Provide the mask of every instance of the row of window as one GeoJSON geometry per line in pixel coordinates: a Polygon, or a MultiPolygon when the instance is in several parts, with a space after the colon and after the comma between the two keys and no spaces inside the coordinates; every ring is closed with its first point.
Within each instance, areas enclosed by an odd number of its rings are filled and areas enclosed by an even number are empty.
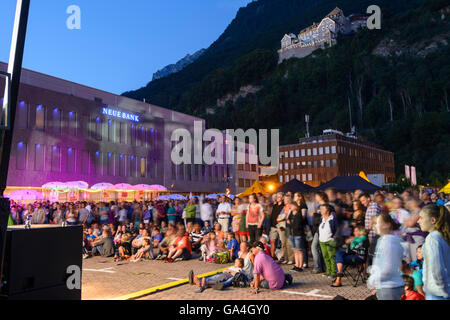
{"type": "Polygon", "coordinates": [[[317,148],[303,149],[299,149],[282,152],[280,154],[280,158],[284,157],[285,158],[295,158],[309,156],[314,156],[326,154],[335,154],[336,152],[336,146],[328,146],[324,147],[317,148]]]}
{"type": "MultiPolygon", "coordinates": [[[[312,161],[301,161],[286,163],[284,163],[284,170],[293,170],[298,169],[326,167],[328,168],[337,166],[337,159],[326,159],[328,160],[312,161]]],[[[281,162],[278,169],[283,170],[283,165],[281,162]]]]}
{"type": "Polygon", "coordinates": [[[308,156],[314,156],[326,154],[339,154],[357,157],[376,160],[381,161],[393,161],[392,156],[378,152],[364,150],[353,148],[348,148],[344,146],[328,146],[324,147],[304,149],[299,149],[281,152],[280,153],[280,158],[296,158],[308,156]]]}
{"type": "MultiPolygon", "coordinates": [[[[46,131],[55,134],[62,134],[63,132],[71,136],[82,136],[99,141],[105,141],[136,146],[141,146],[149,148],[156,148],[156,133],[154,128],[147,128],[141,125],[104,118],[99,116],[94,118],[84,114],[80,117],[78,113],[74,111],[66,112],[58,108],[51,110],[49,115],[47,106],[37,105],[35,115],[35,130],[46,131]]],[[[17,127],[21,129],[27,129],[31,127],[30,106],[22,101],[18,106],[16,119],[17,127]]]]}
{"type": "Polygon", "coordinates": [[[255,183],[255,180],[247,179],[241,179],[241,177],[238,181],[238,184],[239,188],[247,188],[251,186],[255,183]]]}
{"type": "Polygon", "coordinates": [[[231,167],[228,165],[214,165],[186,164],[176,165],[172,163],[172,168],[171,172],[173,180],[190,181],[199,181],[212,183],[221,182],[226,182],[227,177],[231,177],[231,167]]]}
{"type": "Polygon", "coordinates": [[[325,173],[310,173],[300,174],[292,175],[294,174],[284,176],[280,175],[279,178],[280,183],[285,183],[290,181],[294,179],[296,179],[305,183],[313,181],[328,181],[334,178],[336,176],[331,172],[327,172],[325,173]]]}
{"type": "Polygon", "coordinates": [[[36,144],[33,151],[29,150],[27,144],[23,142],[17,143],[16,158],[16,170],[23,170],[46,171],[64,173],[77,173],[89,175],[106,176],[137,177],[155,177],[157,163],[152,159],[152,165],[148,171],[148,161],[146,157],[137,157],[133,155],[106,153],[99,151],[94,153],[87,150],[78,150],[74,148],[62,148],[58,146],[50,146],[50,151],[47,151],[47,145],[36,144]]]}
{"type": "Polygon", "coordinates": [[[257,170],[257,168],[256,164],[252,164],[246,163],[245,165],[243,164],[238,164],[238,170],[241,171],[256,172],[257,170]]]}

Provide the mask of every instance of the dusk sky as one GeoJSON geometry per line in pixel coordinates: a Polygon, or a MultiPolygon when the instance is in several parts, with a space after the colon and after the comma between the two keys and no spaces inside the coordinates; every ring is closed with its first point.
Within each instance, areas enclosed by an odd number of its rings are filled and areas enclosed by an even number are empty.
{"type": "MultiPolygon", "coordinates": [[[[209,46],[218,38],[235,16],[239,8],[248,4],[252,0],[134,0],[130,1],[106,0],[31,0],[31,4],[23,67],[29,69],[118,94],[145,86],[152,78],[153,73],[167,65],[176,62],[187,54],[209,46]],[[66,21],[70,15],[65,12],[70,5],[78,5],[81,10],[81,30],[69,30],[66,26],[66,21]]],[[[16,0],[0,0],[0,61],[8,62],[16,0]]]]}

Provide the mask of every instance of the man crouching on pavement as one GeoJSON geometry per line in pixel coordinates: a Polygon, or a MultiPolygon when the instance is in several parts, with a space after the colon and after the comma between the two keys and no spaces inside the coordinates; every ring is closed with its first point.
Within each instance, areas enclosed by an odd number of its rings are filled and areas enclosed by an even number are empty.
{"type": "Polygon", "coordinates": [[[251,286],[252,288],[250,292],[253,294],[258,294],[260,288],[275,290],[279,290],[287,284],[291,285],[293,280],[291,274],[285,274],[282,268],[268,255],[264,252],[265,250],[264,244],[260,242],[256,242],[252,248],[252,252],[255,257],[254,260],[254,267],[253,271],[254,275],[254,281],[251,282],[251,286]]]}

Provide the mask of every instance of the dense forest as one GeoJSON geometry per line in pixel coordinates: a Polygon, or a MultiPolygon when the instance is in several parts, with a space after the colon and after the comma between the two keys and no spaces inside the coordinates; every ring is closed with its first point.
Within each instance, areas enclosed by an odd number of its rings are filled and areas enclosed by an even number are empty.
{"type": "Polygon", "coordinates": [[[153,82],[143,88],[125,95],[206,118],[208,127],[221,128],[280,128],[281,144],[294,143],[305,134],[304,115],[311,115],[311,135],[320,134],[323,129],[332,128],[347,132],[355,125],[359,135],[395,153],[397,177],[403,173],[404,164],[416,165],[419,183],[440,186],[450,177],[450,117],[448,97],[450,86],[449,40],[450,36],[448,2],[443,0],[409,1],[377,1],[383,12],[382,30],[362,30],[356,35],[339,38],[337,46],[314,52],[311,56],[301,59],[292,58],[278,65],[276,51],[283,33],[296,32],[314,21],[318,21],[337,5],[347,14],[362,12],[374,1],[280,0],[259,0],[242,9],[224,33],[206,52],[201,58],[181,72],[153,82]],[[252,85],[256,92],[232,99],[217,107],[217,100],[231,94],[237,94],[242,87],[252,85]]]}

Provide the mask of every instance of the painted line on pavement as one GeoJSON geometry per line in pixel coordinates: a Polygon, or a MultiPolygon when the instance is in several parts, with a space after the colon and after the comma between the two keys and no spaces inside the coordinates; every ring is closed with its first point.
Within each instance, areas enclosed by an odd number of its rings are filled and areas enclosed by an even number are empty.
{"type": "MultiPolygon", "coordinates": [[[[166,290],[172,288],[189,283],[189,279],[188,278],[184,278],[184,279],[179,280],[158,286],[143,290],[134,293],[111,299],[114,300],[130,300],[139,298],[152,294],[166,290]]],[[[214,275],[223,272],[224,270],[228,268],[229,267],[226,267],[221,269],[210,272],[196,276],[199,278],[202,278],[214,275]]]]}
{"type": "Polygon", "coordinates": [[[319,291],[320,293],[320,289],[316,289],[306,293],[300,292],[295,291],[283,290],[280,292],[291,294],[307,296],[313,297],[326,298],[333,298],[333,296],[323,295],[318,294],[319,291]]]}
{"type": "Polygon", "coordinates": [[[109,270],[113,268],[105,268],[103,269],[81,269],[84,271],[102,272],[107,273],[116,273],[116,271],[109,270]]]}
{"type": "Polygon", "coordinates": [[[167,278],[167,280],[177,281],[182,280],[184,279],[180,278],[167,278]]]}

